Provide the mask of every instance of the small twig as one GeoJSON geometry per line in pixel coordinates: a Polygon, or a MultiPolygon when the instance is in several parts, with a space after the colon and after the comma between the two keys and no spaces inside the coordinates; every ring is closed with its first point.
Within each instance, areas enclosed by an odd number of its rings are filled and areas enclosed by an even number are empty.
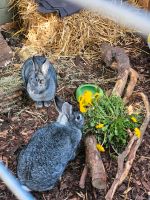
{"type": "Polygon", "coordinates": [[[150,160],[150,157],[144,156],[140,156],[138,157],[145,160],[146,159],[150,160]]]}

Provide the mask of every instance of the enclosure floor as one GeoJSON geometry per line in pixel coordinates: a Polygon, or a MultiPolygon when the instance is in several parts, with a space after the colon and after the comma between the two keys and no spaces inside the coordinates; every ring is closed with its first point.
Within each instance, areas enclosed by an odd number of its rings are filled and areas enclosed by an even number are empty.
{"type": "MultiPolygon", "coordinates": [[[[0,158],[7,162],[10,169],[16,175],[17,156],[21,149],[28,141],[35,130],[48,122],[54,121],[58,114],[53,104],[47,109],[36,110],[33,102],[26,97],[21,106],[7,114],[0,115],[0,158]]],[[[104,90],[111,89],[114,85],[114,78],[116,73],[109,68],[105,68],[100,61],[96,63],[92,63],[78,56],[75,59],[71,58],[63,58],[54,63],[58,73],[59,82],[58,93],[64,99],[76,104],[74,94],[76,87],[82,83],[93,82],[98,83],[104,90]]],[[[32,194],[39,200],[63,200],[67,199],[72,200],[78,200],[82,199],[87,200],[104,200],[105,192],[93,189],[90,182],[90,176],[87,180],[85,190],[80,189],[78,185],[79,181],[84,165],[85,158],[84,153],[84,147],[82,142],[79,151],[79,153],[74,161],[70,162],[62,177],[62,180],[51,191],[40,193],[36,192],[32,194]]],[[[124,182],[117,191],[114,200],[146,200],[150,185],[150,125],[149,125],[144,137],[143,142],[137,153],[135,161],[127,179],[124,182]]],[[[148,55],[148,48],[137,55],[132,55],[132,47],[129,52],[132,67],[141,75],[135,90],[145,92],[148,96],[150,101],[150,50],[148,55]]],[[[106,151],[102,156],[108,177],[107,179],[108,189],[111,184],[115,175],[117,167],[116,160],[109,157],[106,151]]],[[[1,181],[0,184],[0,200],[14,200],[16,199],[1,181]]],[[[13,62],[18,62],[17,60],[13,62]]]]}

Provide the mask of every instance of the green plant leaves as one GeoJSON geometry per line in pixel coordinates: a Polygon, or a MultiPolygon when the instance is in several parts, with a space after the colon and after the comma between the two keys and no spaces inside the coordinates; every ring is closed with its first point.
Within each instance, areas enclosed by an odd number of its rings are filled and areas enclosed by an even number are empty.
{"type": "Polygon", "coordinates": [[[113,95],[112,95],[108,97],[107,95],[102,95],[104,96],[98,99],[94,99],[92,103],[93,106],[89,107],[86,113],[84,114],[85,116],[86,123],[84,129],[84,133],[86,134],[90,132],[96,136],[98,142],[100,142],[105,148],[109,148],[112,147],[116,153],[119,153],[123,151],[126,146],[129,139],[129,135],[126,129],[130,129],[132,132],[136,126],[137,128],[140,124],[140,120],[142,117],[138,115],[139,116],[134,116],[137,120],[137,124],[130,119],[133,115],[131,116],[128,115],[127,110],[121,98],[117,96],[113,95]],[[99,124],[104,124],[104,127],[100,128],[95,127],[99,124]]]}

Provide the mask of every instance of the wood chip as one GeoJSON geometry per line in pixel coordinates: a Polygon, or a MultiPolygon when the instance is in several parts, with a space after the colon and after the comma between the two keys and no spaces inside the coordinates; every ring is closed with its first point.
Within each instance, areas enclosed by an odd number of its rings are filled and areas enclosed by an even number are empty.
{"type": "Polygon", "coordinates": [[[5,130],[0,132],[0,137],[5,138],[6,138],[8,131],[9,130],[5,130]]]}

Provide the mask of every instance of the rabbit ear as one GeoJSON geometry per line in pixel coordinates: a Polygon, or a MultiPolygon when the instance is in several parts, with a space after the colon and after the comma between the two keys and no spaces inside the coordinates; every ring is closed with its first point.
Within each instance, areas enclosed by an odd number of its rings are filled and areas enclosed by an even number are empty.
{"type": "Polygon", "coordinates": [[[72,113],[72,105],[67,102],[62,101],[58,96],[55,96],[55,100],[54,101],[57,109],[59,113],[60,113],[67,116],[68,118],[72,113]]]}
{"type": "Polygon", "coordinates": [[[50,63],[48,59],[46,59],[44,63],[42,65],[41,70],[44,76],[46,76],[48,73],[48,68],[49,70],[50,63]]]}
{"type": "Polygon", "coordinates": [[[72,105],[67,102],[65,102],[64,104],[63,102],[62,109],[62,114],[66,115],[68,117],[72,115],[72,105]]]}
{"type": "Polygon", "coordinates": [[[38,71],[39,66],[38,65],[36,61],[36,59],[34,55],[32,58],[33,66],[35,71],[38,71]]]}

